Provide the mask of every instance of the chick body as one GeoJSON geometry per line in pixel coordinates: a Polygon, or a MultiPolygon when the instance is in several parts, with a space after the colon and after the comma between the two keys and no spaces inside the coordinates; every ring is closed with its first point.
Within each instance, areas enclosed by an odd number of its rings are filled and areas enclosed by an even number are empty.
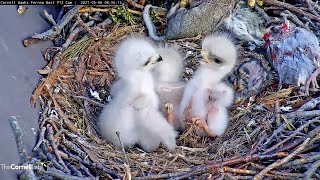
{"type": "Polygon", "coordinates": [[[236,61],[236,49],[233,43],[227,38],[223,36],[208,36],[203,40],[202,49],[203,56],[205,63],[201,63],[193,78],[187,83],[181,103],[179,111],[180,119],[183,120],[190,121],[190,117],[185,117],[185,111],[188,106],[191,106],[191,113],[192,118],[196,117],[202,120],[200,127],[204,129],[198,131],[199,135],[217,135],[219,136],[223,134],[228,124],[228,113],[226,108],[233,102],[233,90],[222,82],[223,77],[231,71],[236,61]]]}
{"type": "Polygon", "coordinates": [[[182,98],[183,92],[185,86],[185,82],[181,81],[181,77],[183,72],[183,58],[179,51],[172,47],[162,47],[157,49],[158,54],[159,53],[163,60],[156,65],[152,72],[153,76],[155,80],[156,87],[156,91],[159,97],[160,101],[160,109],[163,114],[167,115],[168,111],[166,104],[172,104],[172,114],[173,118],[170,123],[173,125],[176,130],[182,130],[185,125],[178,120],[178,109],[180,102],[182,98]]]}
{"type": "Polygon", "coordinates": [[[175,146],[175,139],[176,135],[174,130],[166,120],[159,110],[159,100],[155,91],[154,80],[151,71],[155,65],[161,58],[152,44],[143,38],[131,37],[120,44],[116,54],[115,61],[116,69],[120,78],[111,89],[112,101],[104,108],[100,118],[100,128],[103,136],[114,145],[119,147],[120,145],[116,132],[120,132],[120,136],[124,146],[127,147],[131,147],[136,144],[138,144],[145,150],[149,152],[155,150],[162,143],[169,149],[173,149],[175,146]],[[138,49],[136,46],[137,44],[141,46],[138,49]]]}

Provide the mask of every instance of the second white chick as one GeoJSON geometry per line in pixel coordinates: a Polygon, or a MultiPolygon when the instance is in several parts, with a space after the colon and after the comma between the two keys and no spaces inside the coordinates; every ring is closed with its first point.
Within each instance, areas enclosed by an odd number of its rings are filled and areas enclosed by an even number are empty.
{"type": "Polygon", "coordinates": [[[222,82],[222,79],[231,71],[235,64],[237,56],[236,47],[226,36],[211,35],[204,38],[202,45],[202,49],[201,54],[203,59],[193,78],[188,82],[184,92],[183,98],[180,105],[179,110],[180,119],[184,121],[191,121],[185,115],[186,108],[191,108],[192,121],[201,129],[198,133],[201,135],[213,137],[222,135],[226,130],[228,123],[228,116],[227,107],[232,103],[234,94],[233,89],[222,82]]]}
{"type": "Polygon", "coordinates": [[[183,62],[183,58],[181,54],[176,47],[162,47],[157,49],[157,51],[160,55],[164,61],[158,62],[156,66],[152,71],[155,80],[156,90],[160,100],[160,108],[163,114],[165,114],[168,121],[172,125],[173,125],[176,130],[181,130],[184,128],[184,124],[180,123],[181,121],[178,120],[178,109],[182,96],[185,85],[185,82],[181,81],[182,75],[184,68],[183,62]]]}
{"type": "Polygon", "coordinates": [[[138,37],[132,37],[123,41],[118,48],[115,59],[116,67],[120,79],[114,88],[113,96],[114,96],[110,103],[104,108],[100,118],[100,127],[102,135],[110,142],[119,147],[120,145],[116,132],[120,132],[120,136],[125,147],[130,147],[136,144],[138,144],[145,150],[149,152],[155,150],[162,142],[169,150],[174,149],[176,144],[175,141],[176,134],[173,128],[162,115],[159,110],[159,101],[154,89],[154,81],[150,71],[154,68],[155,64],[162,60],[161,56],[156,51],[153,44],[138,37]],[[136,48],[138,44],[140,48],[136,48]]]}
{"type": "Polygon", "coordinates": [[[181,78],[183,71],[183,58],[179,51],[174,48],[166,47],[161,47],[163,48],[158,48],[157,51],[162,58],[162,61],[158,63],[152,71],[153,76],[155,77],[156,83],[167,82],[177,82],[181,80],[181,78]]]}

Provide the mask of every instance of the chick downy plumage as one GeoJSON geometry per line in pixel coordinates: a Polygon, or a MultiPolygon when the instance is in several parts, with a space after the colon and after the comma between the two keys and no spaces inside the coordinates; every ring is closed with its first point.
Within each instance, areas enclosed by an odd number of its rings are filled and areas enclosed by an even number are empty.
{"type": "Polygon", "coordinates": [[[168,121],[171,125],[173,125],[176,130],[181,130],[184,128],[184,124],[180,123],[181,121],[178,120],[178,109],[182,96],[185,85],[185,82],[181,81],[183,70],[184,69],[183,62],[183,57],[177,49],[173,47],[162,47],[157,49],[157,51],[160,55],[164,61],[159,62],[153,70],[152,73],[154,77],[156,86],[156,91],[159,97],[160,101],[160,108],[164,115],[165,114],[168,121]]]}
{"type": "Polygon", "coordinates": [[[265,34],[265,39],[267,47],[267,53],[274,67],[279,75],[280,83],[279,81],[280,86],[283,83],[295,85],[306,85],[306,92],[308,95],[308,89],[311,82],[314,88],[318,86],[316,81],[317,73],[316,68],[319,68],[320,62],[320,51],[319,42],[316,36],[311,32],[303,28],[296,27],[292,24],[285,18],[285,22],[281,25],[269,27],[269,33],[265,34]]]}
{"type": "MultiPolygon", "coordinates": [[[[235,45],[226,37],[221,35],[219,36],[212,35],[204,38],[202,45],[202,50],[203,62],[201,63],[194,76],[187,84],[184,93],[179,109],[179,113],[181,120],[191,121],[185,115],[185,110],[191,105],[191,115],[196,124],[205,131],[207,136],[219,136],[224,133],[228,123],[228,118],[227,107],[233,102],[233,89],[222,82],[223,77],[229,73],[235,65],[237,54],[235,45]]],[[[204,135],[203,132],[200,131],[200,135],[204,135]]]]}
{"type": "Polygon", "coordinates": [[[159,62],[152,71],[152,73],[154,76],[157,82],[161,83],[162,82],[176,82],[181,80],[181,76],[183,71],[183,58],[179,51],[174,48],[170,47],[161,47],[163,48],[158,48],[157,51],[161,57],[162,57],[163,61],[159,62]]]}
{"type": "Polygon", "coordinates": [[[175,148],[176,143],[175,142],[176,133],[171,125],[166,120],[159,110],[159,100],[154,88],[154,80],[150,71],[152,70],[157,62],[161,61],[161,57],[157,52],[152,43],[139,37],[131,37],[121,42],[116,53],[115,61],[116,69],[120,78],[119,80],[112,89],[112,93],[113,97],[109,104],[105,106],[101,115],[100,116],[100,126],[101,134],[109,141],[119,148],[120,144],[116,132],[120,132],[120,136],[124,146],[127,147],[131,147],[136,144],[138,144],[145,150],[149,152],[158,148],[161,143],[170,150],[175,148]]]}

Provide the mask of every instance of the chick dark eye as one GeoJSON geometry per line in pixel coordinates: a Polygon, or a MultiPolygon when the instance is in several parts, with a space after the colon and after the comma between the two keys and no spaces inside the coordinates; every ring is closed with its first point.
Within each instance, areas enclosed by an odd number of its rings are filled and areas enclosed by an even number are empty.
{"type": "Polygon", "coordinates": [[[158,57],[157,62],[159,62],[163,61],[163,59],[160,55],[159,58],[158,57]]]}
{"type": "Polygon", "coordinates": [[[218,64],[221,64],[222,62],[223,61],[218,58],[213,58],[213,61],[218,64]]]}

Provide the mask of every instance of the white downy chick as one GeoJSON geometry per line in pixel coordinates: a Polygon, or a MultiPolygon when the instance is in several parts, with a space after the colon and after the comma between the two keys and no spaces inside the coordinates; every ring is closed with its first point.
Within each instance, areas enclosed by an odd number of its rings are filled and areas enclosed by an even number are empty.
{"type": "Polygon", "coordinates": [[[159,110],[159,101],[154,89],[154,81],[150,71],[153,69],[156,63],[162,60],[161,56],[156,51],[153,45],[149,42],[137,37],[132,37],[123,41],[120,45],[116,54],[116,68],[118,71],[120,78],[119,82],[116,85],[112,101],[104,108],[100,118],[100,127],[102,135],[110,142],[119,147],[120,145],[116,132],[119,131],[121,139],[125,147],[130,147],[138,143],[145,151],[153,151],[162,143],[169,149],[174,149],[176,144],[175,141],[176,134],[173,128],[162,115],[159,110]],[[139,48],[136,47],[137,43],[139,44],[139,48]]]}
{"type": "Polygon", "coordinates": [[[164,47],[162,48],[158,48],[157,51],[162,58],[163,61],[157,63],[156,67],[152,70],[152,73],[155,78],[156,82],[175,82],[180,81],[183,71],[183,58],[179,51],[173,48],[168,47],[164,47]]]}
{"type": "Polygon", "coordinates": [[[133,69],[136,69],[142,66],[145,61],[153,55],[157,53],[156,50],[154,43],[150,40],[149,39],[137,34],[136,34],[129,37],[127,38],[119,44],[118,48],[115,54],[114,61],[114,66],[120,78],[126,75],[126,72],[133,69]]]}
{"type": "Polygon", "coordinates": [[[183,62],[183,58],[181,54],[176,47],[162,47],[157,49],[157,51],[160,55],[164,61],[159,62],[153,70],[152,73],[154,77],[155,81],[156,91],[159,97],[160,103],[160,109],[167,119],[170,124],[173,125],[176,130],[180,130],[184,129],[184,124],[180,123],[181,121],[178,120],[178,109],[182,96],[185,85],[185,82],[181,81],[182,76],[184,67],[183,62]]]}
{"type": "Polygon", "coordinates": [[[193,78],[187,83],[179,109],[180,120],[184,121],[185,120],[189,121],[191,119],[186,119],[185,115],[185,111],[191,104],[191,111],[192,117],[198,127],[203,128],[207,134],[207,136],[223,135],[228,123],[228,114],[226,108],[228,106],[233,102],[233,90],[223,83],[222,79],[231,71],[235,64],[237,56],[236,46],[225,36],[221,35],[212,35],[207,37],[203,40],[202,47],[202,52],[201,52],[203,59],[193,78]]]}

